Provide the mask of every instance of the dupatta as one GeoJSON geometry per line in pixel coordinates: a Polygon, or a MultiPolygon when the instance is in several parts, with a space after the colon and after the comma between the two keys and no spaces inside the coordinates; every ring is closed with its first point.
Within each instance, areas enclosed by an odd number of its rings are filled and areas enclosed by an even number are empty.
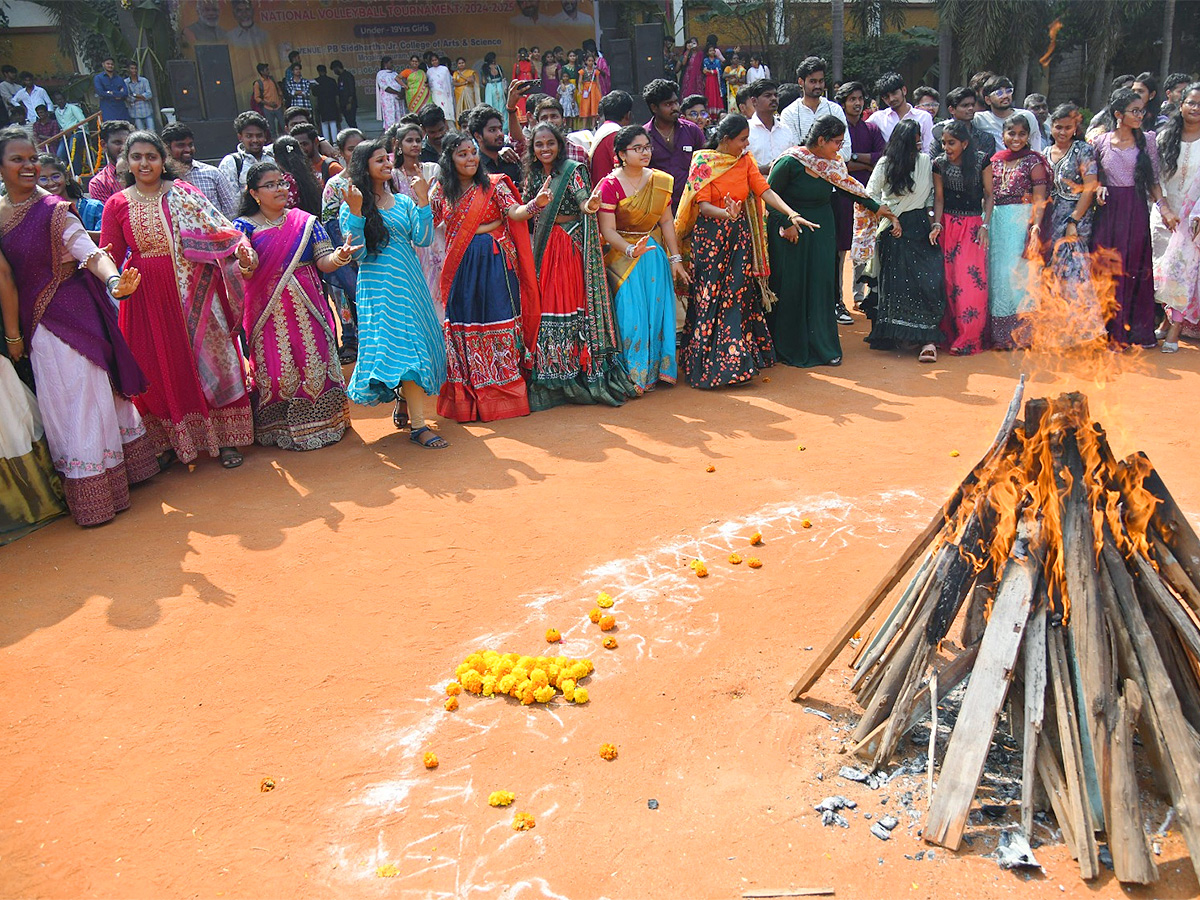
{"type": "MultiPolygon", "coordinates": [[[[684,254],[690,251],[690,238],[699,210],[699,203],[696,198],[696,192],[740,165],[753,165],[753,157],[747,153],[734,157],[715,149],[702,149],[694,152],[675,220],[675,229],[684,254]]],[[[753,254],[753,263],[750,275],[758,280],[765,309],[770,310],[777,299],[767,283],[770,272],[764,208],[762,199],[749,190],[743,211],[749,224],[753,254]]]]}
{"type": "Polygon", "coordinates": [[[515,226],[508,219],[496,196],[498,187],[502,185],[511,196],[519,198],[519,194],[509,177],[502,174],[490,174],[487,188],[473,187],[454,205],[447,204],[445,217],[447,246],[447,254],[441,277],[442,306],[448,305],[454,278],[477,229],[491,219],[485,218],[489,212],[497,212],[501,223],[500,229],[512,243],[516,253],[515,267],[520,289],[520,308],[516,311],[525,344],[527,366],[536,343],[541,314],[540,295],[528,229],[519,223],[515,226]]]}
{"type": "Polygon", "coordinates": [[[410,112],[419,112],[431,103],[431,92],[425,70],[419,69],[404,69],[399,76],[405,79],[406,103],[410,112]]]}
{"type": "MultiPolygon", "coordinates": [[[[866,188],[849,174],[845,163],[839,155],[832,160],[817,156],[806,146],[790,147],[780,155],[790,157],[800,163],[812,176],[822,179],[834,187],[861,198],[869,198],[866,188]]],[[[880,215],[859,204],[854,204],[854,231],[851,255],[854,262],[865,262],[871,258],[874,242],[874,235],[879,223],[880,215]]]]}
{"type": "Polygon", "coordinates": [[[1180,203],[1179,223],[1171,234],[1165,251],[1155,263],[1154,278],[1157,299],[1169,308],[1181,312],[1186,311],[1200,299],[1200,234],[1193,238],[1191,228],[1192,220],[1200,217],[1200,178],[1192,177],[1187,185],[1180,203]]]}
{"type": "Polygon", "coordinates": [[[165,194],[164,201],[169,217],[175,245],[175,271],[186,324],[202,388],[210,404],[215,407],[225,406],[243,397],[246,392],[241,358],[232,339],[241,333],[244,307],[244,287],[238,272],[235,254],[237,246],[247,239],[199,192],[181,188],[177,183],[165,194]]]}
{"type": "Polygon", "coordinates": [[[325,316],[311,308],[307,292],[295,279],[295,273],[309,244],[316,219],[302,210],[294,208],[287,210],[284,221],[279,227],[256,228],[250,240],[259,257],[259,266],[246,282],[247,301],[245,305],[243,328],[251,345],[257,342],[272,312],[280,301],[285,290],[289,290],[296,299],[303,301],[315,318],[325,322],[325,316]]]}
{"type": "MultiPolygon", "coordinates": [[[[617,209],[617,229],[626,240],[637,239],[644,235],[655,237],[661,242],[659,222],[672,197],[673,179],[667,173],[651,169],[651,177],[643,187],[633,195],[626,197],[619,202],[617,209]]],[[[605,258],[614,294],[624,283],[642,258],[632,259],[610,245],[605,258]]]]}

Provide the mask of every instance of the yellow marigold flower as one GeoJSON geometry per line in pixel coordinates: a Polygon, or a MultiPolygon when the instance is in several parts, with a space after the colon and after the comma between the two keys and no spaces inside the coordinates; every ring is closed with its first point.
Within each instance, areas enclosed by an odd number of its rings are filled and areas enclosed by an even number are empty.
{"type": "Polygon", "coordinates": [[[769,383],[771,380],[770,376],[765,376],[761,379],[763,383],[769,383]]]}
{"type": "Polygon", "coordinates": [[[517,682],[516,676],[510,673],[502,676],[497,683],[497,689],[500,693],[509,694],[513,687],[517,682]]]}
{"type": "Polygon", "coordinates": [[[535,819],[531,814],[523,812],[518,812],[514,817],[512,825],[513,829],[519,831],[526,831],[535,827],[535,819]]]}
{"type": "Polygon", "coordinates": [[[603,613],[599,607],[594,607],[589,611],[588,618],[593,624],[598,623],[603,613]]]}
{"type": "Polygon", "coordinates": [[[488,801],[489,805],[493,807],[501,807],[510,805],[515,800],[515,793],[502,790],[491,792],[488,801]]]}
{"type": "Polygon", "coordinates": [[[716,466],[711,464],[707,466],[705,471],[709,473],[712,473],[716,471],[716,466]]]}
{"type": "Polygon", "coordinates": [[[561,639],[561,632],[556,628],[549,628],[545,634],[545,638],[548,643],[558,643],[561,639]]]}
{"type": "Polygon", "coordinates": [[[610,761],[616,759],[618,755],[618,750],[615,745],[609,743],[605,743],[600,746],[599,754],[601,758],[610,761]]]}
{"type": "Polygon", "coordinates": [[[556,694],[555,688],[549,685],[545,685],[536,689],[534,693],[535,700],[540,703],[546,703],[553,699],[556,694]]]}
{"type": "Polygon", "coordinates": [[[530,669],[521,666],[517,666],[512,670],[512,674],[517,678],[518,682],[525,680],[529,678],[530,669]]]}
{"type": "Polygon", "coordinates": [[[747,561],[747,565],[751,568],[757,569],[761,567],[763,563],[759,559],[754,557],[750,557],[747,561]]]}
{"type": "Polygon", "coordinates": [[[960,455],[959,451],[955,450],[951,450],[949,455],[952,457],[956,457],[960,456],[960,455]]]}
{"type": "Polygon", "coordinates": [[[545,669],[550,684],[555,684],[558,677],[561,671],[561,667],[552,661],[545,669]]]}
{"type": "Polygon", "coordinates": [[[812,522],[807,518],[803,518],[800,523],[803,528],[812,528],[812,522]]]}
{"type": "Polygon", "coordinates": [[[535,667],[535,661],[533,657],[525,656],[521,656],[513,668],[521,668],[528,671],[535,667]]]}
{"type": "Polygon", "coordinates": [[[616,627],[616,621],[614,616],[610,615],[607,615],[602,617],[599,623],[600,629],[603,631],[609,631],[616,627]]]}
{"type": "Polygon", "coordinates": [[[728,559],[730,564],[737,565],[741,563],[742,559],[740,555],[736,553],[731,553],[728,559]]]}
{"type": "Polygon", "coordinates": [[[455,677],[460,678],[465,672],[470,670],[471,666],[465,662],[458,664],[455,670],[455,677]]]}
{"type": "Polygon", "coordinates": [[[616,649],[618,645],[617,639],[610,635],[609,636],[605,636],[602,642],[604,648],[609,649],[616,649]]]}
{"type": "Polygon", "coordinates": [[[544,656],[538,656],[535,660],[535,667],[540,668],[544,670],[550,664],[551,660],[544,656]]]}
{"type": "Polygon", "coordinates": [[[576,685],[576,680],[569,678],[563,679],[559,687],[565,694],[568,692],[574,692],[576,685]]]}
{"type": "Polygon", "coordinates": [[[574,701],[574,696],[575,688],[573,687],[568,690],[564,688],[563,693],[564,699],[568,701],[574,701]]]}
{"type": "Polygon", "coordinates": [[[506,675],[512,672],[514,667],[515,663],[507,658],[502,658],[497,662],[495,669],[496,673],[500,676],[506,675]]]}
{"type": "Polygon", "coordinates": [[[489,697],[494,695],[498,679],[496,675],[492,674],[488,674],[482,678],[482,694],[489,697]]]}
{"type": "Polygon", "coordinates": [[[520,654],[511,652],[509,653],[503,654],[502,659],[506,660],[516,667],[520,659],[520,654]]]}
{"type": "Polygon", "coordinates": [[[570,668],[570,676],[577,681],[585,677],[589,674],[587,667],[580,662],[576,661],[570,668]]]}
{"type": "Polygon", "coordinates": [[[487,650],[482,654],[486,664],[490,667],[500,660],[501,656],[496,650],[487,650]]]}
{"type": "Polygon", "coordinates": [[[516,697],[519,699],[527,690],[531,692],[535,687],[530,679],[526,678],[517,684],[513,689],[512,696],[516,697]]]}
{"type": "Polygon", "coordinates": [[[377,866],[376,871],[377,877],[381,877],[388,878],[395,877],[400,874],[400,869],[394,864],[388,863],[377,866]]]}
{"type": "Polygon", "coordinates": [[[536,699],[536,689],[530,684],[520,693],[520,701],[522,705],[531,705],[536,699]]]}
{"type": "Polygon", "coordinates": [[[594,664],[590,658],[587,658],[579,660],[580,665],[582,665],[585,676],[591,674],[594,670],[594,664]]]}
{"type": "Polygon", "coordinates": [[[455,696],[461,694],[463,688],[460,683],[453,681],[446,685],[445,691],[448,696],[455,696]]]}
{"type": "Polygon", "coordinates": [[[760,532],[755,532],[750,538],[750,544],[756,546],[762,544],[762,536],[760,532]]]}
{"type": "Polygon", "coordinates": [[[480,666],[485,666],[481,655],[478,652],[468,655],[465,661],[469,667],[478,671],[480,666]]]}
{"type": "Polygon", "coordinates": [[[444,708],[448,711],[454,711],[458,709],[458,700],[456,696],[451,696],[444,702],[444,708]]]}
{"type": "Polygon", "coordinates": [[[608,608],[612,607],[614,602],[612,597],[606,592],[601,591],[599,594],[596,601],[596,605],[601,608],[608,608]]]}
{"type": "Polygon", "coordinates": [[[434,769],[438,767],[439,763],[438,757],[432,752],[426,752],[423,757],[423,762],[426,769],[434,769]]]}
{"type": "Polygon", "coordinates": [[[462,681],[462,685],[463,689],[471,693],[478,694],[482,692],[482,675],[477,671],[473,670],[464,674],[462,681]]]}
{"type": "Polygon", "coordinates": [[[530,674],[530,679],[536,689],[548,685],[549,681],[547,673],[542,668],[535,668],[530,674]]]}
{"type": "Polygon", "coordinates": [[[578,704],[588,703],[589,698],[587,688],[577,687],[574,692],[574,702],[578,704]]]}
{"type": "Polygon", "coordinates": [[[707,577],[708,571],[704,563],[697,561],[697,564],[693,567],[697,577],[702,578],[707,577]]]}
{"type": "Polygon", "coordinates": [[[568,657],[559,655],[554,660],[554,664],[558,666],[560,670],[569,664],[571,661],[568,657]]]}

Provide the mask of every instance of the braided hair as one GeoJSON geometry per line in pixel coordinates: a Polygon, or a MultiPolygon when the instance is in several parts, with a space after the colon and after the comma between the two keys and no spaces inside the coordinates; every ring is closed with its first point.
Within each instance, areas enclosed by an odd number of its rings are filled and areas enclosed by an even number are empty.
{"type": "MultiPolygon", "coordinates": [[[[1137,150],[1137,158],[1135,166],[1135,186],[1142,201],[1148,200],[1150,188],[1155,182],[1152,162],[1147,149],[1145,134],[1140,126],[1132,128],[1137,150]]],[[[1124,114],[1129,105],[1141,99],[1140,95],[1130,88],[1120,88],[1111,95],[1107,108],[1107,112],[1115,127],[1117,114],[1124,114]]],[[[1099,179],[1102,184],[1107,184],[1101,153],[1096,155],[1099,179]]]]}

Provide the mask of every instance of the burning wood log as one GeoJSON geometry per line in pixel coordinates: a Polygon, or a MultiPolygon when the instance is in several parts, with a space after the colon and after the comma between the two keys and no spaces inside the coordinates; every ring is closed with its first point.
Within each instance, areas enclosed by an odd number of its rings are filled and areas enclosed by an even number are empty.
{"type": "Polygon", "coordinates": [[[1048,802],[1084,880],[1100,875],[1098,840],[1109,844],[1118,881],[1149,884],[1159,875],[1143,825],[1133,735],[1139,734],[1158,781],[1168,794],[1198,877],[1200,866],[1200,541],[1147,458],[1139,453],[1118,462],[1081,394],[1029,400],[1020,423],[1021,382],[993,446],[791,690],[793,701],[807,693],[856,632],[879,610],[883,620],[855,655],[852,687],[863,710],[851,750],[877,767],[886,762],[910,728],[936,714],[937,703],[965,679],[965,696],[944,752],[923,832],[926,841],[956,850],[962,840],[1001,711],[1011,690],[1022,759],[1021,826],[1030,837],[1035,804],[1048,802]],[[948,663],[940,647],[953,634],[961,651],[948,663]],[[911,579],[884,615],[881,608],[907,575],[911,579]]]}

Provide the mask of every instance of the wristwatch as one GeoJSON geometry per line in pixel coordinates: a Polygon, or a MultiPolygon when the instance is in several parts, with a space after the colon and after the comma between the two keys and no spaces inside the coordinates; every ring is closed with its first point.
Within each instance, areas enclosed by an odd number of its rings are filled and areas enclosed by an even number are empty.
{"type": "Polygon", "coordinates": [[[1079,222],[1074,216],[1070,216],[1066,218],[1066,223],[1078,227],[1079,222]]]}

